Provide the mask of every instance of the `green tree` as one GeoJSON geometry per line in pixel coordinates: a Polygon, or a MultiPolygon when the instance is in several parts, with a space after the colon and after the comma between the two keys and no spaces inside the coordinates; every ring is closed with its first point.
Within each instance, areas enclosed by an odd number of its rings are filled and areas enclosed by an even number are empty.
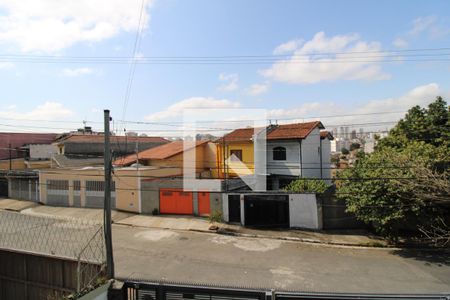
{"type": "Polygon", "coordinates": [[[347,148],[343,147],[341,150],[341,153],[345,155],[349,154],[349,150],[347,148]]]}
{"type": "Polygon", "coordinates": [[[400,150],[412,141],[422,141],[437,146],[449,146],[450,129],[450,110],[447,104],[441,97],[437,97],[435,101],[428,105],[428,108],[422,108],[418,106],[411,108],[403,119],[399,121],[397,125],[392,129],[387,137],[380,140],[376,148],[392,147],[400,150]]]}
{"type": "Polygon", "coordinates": [[[288,184],[284,189],[284,190],[288,192],[303,193],[316,193],[321,194],[325,192],[328,188],[329,186],[322,180],[314,179],[300,178],[298,179],[293,181],[288,184]]]}
{"type": "Polygon", "coordinates": [[[444,204],[436,197],[432,198],[424,196],[432,192],[437,196],[439,191],[445,194],[448,189],[449,180],[445,180],[448,168],[449,149],[449,109],[446,103],[440,96],[426,108],[416,106],[410,109],[403,119],[391,130],[389,136],[380,140],[374,152],[359,158],[354,167],[338,173],[339,186],[338,197],[346,201],[348,211],[354,213],[358,219],[372,225],[377,232],[393,239],[397,238],[402,230],[410,230],[426,232],[431,220],[436,219],[448,220],[448,203],[444,204]],[[424,174],[435,174],[440,180],[425,180],[424,174]]]}
{"type": "Polygon", "coordinates": [[[361,149],[360,148],[361,145],[358,143],[352,143],[350,146],[349,150],[352,151],[357,149],[361,149]]]}

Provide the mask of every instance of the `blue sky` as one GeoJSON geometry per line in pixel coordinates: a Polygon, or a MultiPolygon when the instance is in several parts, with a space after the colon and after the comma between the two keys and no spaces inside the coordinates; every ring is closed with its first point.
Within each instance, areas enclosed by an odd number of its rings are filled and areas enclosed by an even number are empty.
{"type": "MultiPolygon", "coordinates": [[[[273,119],[289,119],[340,114],[405,110],[415,104],[425,105],[438,95],[450,96],[450,61],[410,61],[424,56],[406,57],[407,49],[450,48],[450,1],[260,1],[155,0],[146,2],[143,17],[144,28],[137,57],[184,56],[268,56],[271,63],[263,64],[161,65],[137,64],[125,119],[139,121],[178,121],[183,108],[264,108],[273,119]],[[362,55],[359,59],[368,60],[367,55],[374,55],[370,63],[327,63],[338,58],[332,56],[324,63],[309,63],[317,53],[335,53],[358,52],[363,54],[342,54],[347,58],[362,55]],[[401,50],[396,57],[384,57],[386,50],[401,50]],[[304,63],[292,63],[292,54],[301,57],[304,63]]],[[[101,122],[103,108],[109,108],[115,119],[121,120],[130,64],[66,63],[28,63],[4,55],[45,55],[62,57],[83,56],[96,57],[111,56],[132,57],[139,16],[141,0],[122,1],[116,0],[68,1],[25,1],[0,1],[0,28],[2,100],[0,106],[0,130],[47,130],[33,126],[62,128],[79,127],[82,120],[101,122]],[[28,120],[70,121],[75,123],[37,122],[28,120]]],[[[448,54],[429,58],[450,59],[450,50],[436,52],[411,52],[417,54],[448,54]]],[[[374,116],[372,120],[392,120],[392,116],[374,116]]],[[[368,119],[349,118],[346,122],[360,122],[368,119]]],[[[323,120],[330,125],[343,119],[323,120]]],[[[126,130],[133,130],[133,124],[128,124],[126,130]]],[[[91,123],[96,128],[101,124],[91,123]]]]}

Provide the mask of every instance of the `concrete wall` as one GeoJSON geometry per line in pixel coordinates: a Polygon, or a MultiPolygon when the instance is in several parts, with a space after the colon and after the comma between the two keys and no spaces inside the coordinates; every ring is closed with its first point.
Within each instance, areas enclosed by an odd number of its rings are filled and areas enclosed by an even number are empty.
{"type": "Polygon", "coordinates": [[[322,229],[322,215],[321,208],[318,202],[315,194],[290,194],[289,197],[289,206],[290,228],[295,228],[322,229]]]}
{"type": "MultiPolygon", "coordinates": [[[[96,208],[103,207],[104,196],[102,191],[86,191],[86,181],[104,181],[104,170],[101,168],[89,168],[87,169],[60,169],[42,170],[40,173],[39,185],[40,183],[40,196],[41,202],[48,204],[70,206],[92,207],[96,208]],[[67,196],[63,195],[50,195],[47,186],[49,180],[68,180],[68,187],[67,196]],[[80,190],[75,192],[73,188],[75,180],[80,182],[80,190]]],[[[112,206],[117,209],[132,212],[142,212],[141,207],[141,178],[153,178],[179,175],[182,169],[176,168],[121,168],[114,171],[113,181],[115,185],[115,191],[112,192],[112,206]]]]}
{"type": "Polygon", "coordinates": [[[320,178],[320,132],[319,128],[315,128],[306,138],[302,140],[302,177],[309,178],[320,178]]]}
{"type": "Polygon", "coordinates": [[[30,146],[29,144],[30,150],[30,159],[49,159],[53,156],[51,155],[58,153],[58,147],[54,144],[31,144],[30,146]]]}
{"type": "Polygon", "coordinates": [[[284,175],[299,176],[301,175],[300,166],[300,142],[298,141],[287,140],[285,141],[279,140],[281,141],[267,141],[267,172],[270,174],[284,175]],[[280,146],[286,148],[286,161],[277,160],[273,160],[273,152],[275,148],[280,146]]]}

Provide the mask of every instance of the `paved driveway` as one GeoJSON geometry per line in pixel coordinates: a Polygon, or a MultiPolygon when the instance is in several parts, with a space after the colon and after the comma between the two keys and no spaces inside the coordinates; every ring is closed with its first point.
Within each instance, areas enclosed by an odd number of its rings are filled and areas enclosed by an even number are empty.
{"type": "Polygon", "coordinates": [[[116,271],[117,277],[150,280],[163,280],[187,283],[203,283],[234,286],[259,287],[303,291],[340,292],[405,293],[430,293],[450,291],[450,255],[446,254],[372,249],[361,249],[341,248],[278,240],[235,237],[213,234],[190,232],[179,232],[168,230],[134,228],[115,224],[113,228],[116,271]]]}

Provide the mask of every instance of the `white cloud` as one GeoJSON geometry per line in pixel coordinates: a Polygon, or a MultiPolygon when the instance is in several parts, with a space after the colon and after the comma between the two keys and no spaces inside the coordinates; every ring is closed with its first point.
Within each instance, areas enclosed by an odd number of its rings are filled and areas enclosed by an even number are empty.
{"type": "Polygon", "coordinates": [[[382,99],[371,100],[364,104],[359,105],[347,106],[334,102],[323,103],[315,102],[306,102],[299,106],[283,109],[275,109],[268,112],[269,119],[291,119],[284,122],[301,122],[313,119],[320,119],[325,126],[336,126],[350,124],[359,124],[376,123],[388,121],[397,121],[404,116],[403,112],[405,112],[412,107],[416,105],[425,106],[434,101],[436,96],[440,95],[445,96],[444,93],[436,82],[424,85],[418,86],[408,91],[401,96],[382,99]],[[370,114],[376,112],[387,112],[386,114],[366,115],[354,115],[357,114],[370,114]]]}
{"type": "Polygon", "coordinates": [[[303,40],[299,39],[293,39],[295,40],[291,40],[278,46],[274,49],[273,54],[278,55],[289,53],[299,48],[299,47],[303,42],[303,40]]]}
{"type": "Polygon", "coordinates": [[[239,102],[235,102],[225,99],[216,99],[209,97],[192,97],[180,101],[170,106],[165,110],[146,116],[145,119],[148,121],[158,121],[166,119],[173,119],[182,116],[184,109],[215,109],[234,108],[238,108],[241,106],[239,102]]]}
{"type": "Polygon", "coordinates": [[[95,71],[93,70],[95,69],[84,67],[80,68],[66,68],[62,70],[62,75],[64,76],[71,77],[75,77],[83,75],[91,74],[95,71]]]}
{"type": "Polygon", "coordinates": [[[269,90],[270,86],[270,84],[268,83],[264,83],[262,84],[254,84],[250,86],[247,90],[247,94],[251,96],[255,96],[260,95],[265,93],[269,90]]]}
{"type": "Polygon", "coordinates": [[[393,45],[399,48],[406,48],[409,44],[413,40],[424,36],[431,39],[439,39],[447,37],[450,33],[450,28],[446,23],[445,25],[445,20],[441,19],[436,16],[430,15],[432,16],[425,16],[419,17],[415,19],[411,22],[411,26],[409,30],[402,36],[398,38],[393,41],[393,45]]]}
{"type": "Polygon", "coordinates": [[[217,88],[221,91],[229,92],[237,90],[239,88],[238,84],[239,78],[238,74],[231,74],[221,73],[219,76],[219,80],[224,83],[217,88]]]}
{"type": "Polygon", "coordinates": [[[38,106],[32,110],[27,112],[18,111],[16,106],[10,106],[5,110],[0,112],[0,117],[17,120],[42,120],[63,119],[71,116],[75,113],[66,107],[61,103],[48,101],[43,104],[38,106]]]}
{"type": "MultiPolygon", "coordinates": [[[[57,1],[51,0],[0,0],[0,9],[5,12],[0,18],[0,43],[13,48],[17,47],[23,52],[56,52],[81,42],[98,42],[115,36],[121,32],[131,32],[137,30],[141,4],[140,0],[127,1],[119,0],[61,0],[57,1]]],[[[147,26],[149,19],[148,10],[152,0],[146,0],[143,16],[143,25],[147,26]]]]}
{"type": "Polygon", "coordinates": [[[397,48],[407,48],[409,44],[405,39],[401,38],[397,38],[393,41],[393,45],[397,48]]]}
{"type": "Polygon", "coordinates": [[[305,42],[302,47],[295,50],[291,58],[278,61],[268,69],[261,71],[262,75],[273,80],[295,84],[308,84],[317,83],[323,81],[348,80],[385,80],[390,78],[389,74],[383,72],[380,64],[384,58],[380,55],[369,60],[372,62],[367,62],[367,59],[356,58],[349,52],[381,51],[381,45],[377,42],[366,42],[361,40],[359,36],[355,34],[343,35],[338,35],[331,37],[327,37],[324,32],[320,32],[314,35],[312,40],[305,42]],[[331,55],[328,53],[339,53],[331,55]]]}
{"type": "Polygon", "coordinates": [[[419,34],[430,29],[432,27],[433,27],[437,20],[436,16],[427,16],[425,17],[419,17],[414,20],[412,24],[412,27],[408,34],[414,36],[419,34]]]}

